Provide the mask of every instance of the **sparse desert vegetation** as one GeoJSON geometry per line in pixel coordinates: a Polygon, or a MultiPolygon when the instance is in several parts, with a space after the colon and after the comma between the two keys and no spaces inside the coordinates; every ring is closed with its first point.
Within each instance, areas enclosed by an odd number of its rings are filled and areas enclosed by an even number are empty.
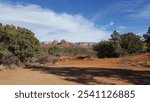
{"type": "Polygon", "coordinates": [[[138,59],[136,58],[140,59],[144,58],[143,62],[148,62],[150,58],[145,56],[150,56],[150,54],[139,54],[137,55],[129,56],[118,58],[94,58],[94,59],[90,61],[82,60],[77,60],[59,61],[55,64],[50,64],[48,65],[46,64],[27,66],[24,68],[20,68],[13,70],[8,70],[0,71],[0,84],[15,84],[20,85],[25,84],[44,85],[42,84],[53,85],[74,85],[78,84],[83,85],[81,84],[88,85],[92,85],[94,84],[99,85],[99,84],[106,85],[104,84],[111,85],[120,85],[134,84],[139,85],[144,84],[149,85],[150,83],[149,78],[150,80],[150,67],[146,67],[141,65],[136,64],[141,62],[136,60],[138,59]],[[129,62],[124,62],[124,61],[128,61],[129,62]],[[135,64],[134,66],[131,64],[135,64]],[[127,60],[130,59],[132,60],[127,60]]]}
{"type": "Polygon", "coordinates": [[[150,27],[148,30],[142,37],[131,32],[123,34],[119,34],[116,30],[112,33],[111,38],[105,41],[101,41],[98,43],[93,43],[93,45],[87,44],[82,43],[82,46],[63,40],[60,43],[56,41],[50,44],[45,45],[41,45],[38,39],[35,37],[33,32],[27,29],[19,27],[16,27],[12,25],[4,25],[0,24],[0,84],[150,84],[150,55],[149,51],[150,47],[150,27]]]}

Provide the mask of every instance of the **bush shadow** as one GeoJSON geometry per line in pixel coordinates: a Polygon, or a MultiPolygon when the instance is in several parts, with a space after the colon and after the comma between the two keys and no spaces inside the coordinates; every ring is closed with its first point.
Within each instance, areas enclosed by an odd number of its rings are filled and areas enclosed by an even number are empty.
{"type": "Polygon", "coordinates": [[[127,80],[127,82],[132,84],[139,85],[150,85],[150,71],[137,71],[125,69],[111,68],[96,68],[92,67],[88,68],[70,67],[53,67],[35,66],[27,66],[27,68],[32,70],[33,71],[41,71],[41,72],[50,74],[57,75],[61,77],[61,79],[73,82],[77,82],[75,83],[80,84],[88,85],[92,83],[97,85],[104,84],[110,85],[114,85],[116,83],[106,82],[101,82],[97,81],[94,77],[98,77],[113,78],[118,78],[122,80],[127,80]]]}

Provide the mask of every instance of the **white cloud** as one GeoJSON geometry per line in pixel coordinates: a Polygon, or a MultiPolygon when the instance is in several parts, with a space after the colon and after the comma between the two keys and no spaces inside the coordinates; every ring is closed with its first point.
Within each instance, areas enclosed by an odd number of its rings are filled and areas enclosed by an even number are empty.
{"type": "Polygon", "coordinates": [[[105,30],[114,25],[115,23],[113,21],[109,21],[111,22],[105,25],[101,26],[101,29],[105,30]]]}
{"type": "Polygon", "coordinates": [[[150,4],[148,5],[146,5],[143,9],[139,10],[135,13],[130,15],[130,17],[134,18],[135,19],[148,19],[149,21],[150,17],[150,4]]]}
{"type": "MultiPolygon", "coordinates": [[[[66,39],[66,40],[74,42],[79,41],[92,41],[96,42],[102,40],[104,40],[108,38],[110,33],[105,30],[103,30],[94,26],[94,23],[88,20],[82,16],[77,14],[78,15],[73,15],[65,13],[57,13],[51,10],[43,8],[37,5],[15,5],[0,3],[0,22],[4,23],[5,24],[13,24],[18,26],[25,27],[32,30],[32,31],[36,33],[36,36],[39,40],[44,41],[48,41],[56,39],[57,40],[66,39]]],[[[111,22],[110,25],[112,25],[115,23],[111,22]]]]}
{"type": "Polygon", "coordinates": [[[114,22],[112,20],[110,23],[110,26],[113,26],[114,24],[114,22]]]}

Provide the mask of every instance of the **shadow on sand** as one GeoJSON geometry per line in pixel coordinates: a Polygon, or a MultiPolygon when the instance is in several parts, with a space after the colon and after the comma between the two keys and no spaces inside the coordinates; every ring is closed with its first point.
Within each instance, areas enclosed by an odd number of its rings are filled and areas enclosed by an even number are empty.
{"type": "Polygon", "coordinates": [[[87,68],[69,67],[60,67],[54,68],[56,67],[50,67],[28,66],[27,68],[31,69],[33,71],[40,71],[45,73],[57,75],[63,77],[63,80],[65,80],[78,83],[79,84],[83,84],[87,85],[91,83],[91,82],[98,85],[101,84],[105,84],[112,85],[116,83],[106,82],[100,82],[93,78],[96,77],[114,78],[118,78],[122,80],[127,80],[128,83],[138,85],[150,85],[150,71],[133,71],[133,70],[113,68],[114,69],[108,68],[93,68],[95,67],[87,68]]]}

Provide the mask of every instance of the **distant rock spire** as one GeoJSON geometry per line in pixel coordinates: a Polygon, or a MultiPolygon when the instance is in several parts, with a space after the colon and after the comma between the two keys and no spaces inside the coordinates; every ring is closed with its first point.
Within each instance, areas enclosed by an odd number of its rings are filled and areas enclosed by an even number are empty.
{"type": "Polygon", "coordinates": [[[52,43],[53,45],[57,45],[59,42],[56,40],[55,39],[52,43]]]}

